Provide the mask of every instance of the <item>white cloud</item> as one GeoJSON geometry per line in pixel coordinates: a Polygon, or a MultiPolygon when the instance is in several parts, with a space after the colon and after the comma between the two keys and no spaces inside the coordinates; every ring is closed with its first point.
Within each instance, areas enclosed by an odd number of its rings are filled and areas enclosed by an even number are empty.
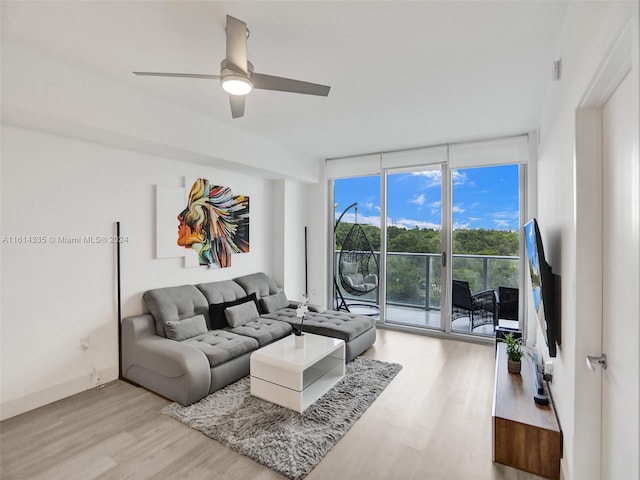
{"type": "MultiPolygon", "coordinates": [[[[381,216],[370,216],[358,214],[357,219],[357,223],[364,225],[371,225],[375,226],[380,227],[381,221],[381,216]]],[[[349,211],[351,212],[346,213],[341,220],[341,223],[355,223],[356,219],[355,212],[349,211]]],[[[341,213],[337,213],[335,216],[336,221],[341,213]]]]}
{"type": "Polygon", "coordinates": [[[415,176],[421,176],[433,179],[438,179],[438,181],[441,177],[441,172],[438,168],[438,170],[434,169],[435,170],[427,170],[415,172],[411,172],[410,175],[415,176]]]}
{"type": "Polygon", "coordinates": [[[452,212],[455,213],[464,213],[465,209],[458,205],[452,207],[452,212]]]}
{"type": "MultiPolygon", "coordinates": [[[[360,221],[361,218],[380,218],[379,215],[370,216],[371,212],[380,214],[381,209],[379,205],[377,205],[370,201],[366,201],[364,202],[358,202],[357,208],[358,216],[358,223],[365,223],[360,221]]],[[[355,207],[350,209],[344,216],[342,221],[346,223],[354,223],[355,215],[355,207]]],[[[337,202],[334,206],[336,220],[341,215],[344,210],[337,202]]],[[[379,219],[377,224],[375,225],[379,225],[379,219]]]]}
{"type": "Polygon", "coordinates": [[[502,220],[494,219],[493,221],[494,225],[500,228],[508,228],[511,226],[510,222],[506,220],[502,220]]]}
{"type": "Polygon", "coordinates": [[[467,177],[465,172],[461,172],[458,170],[452,170],[452,179],[453,185],[462,185],[466,183],[467,181],[467,177]]]}
{"type": "MultiPolygon", "coordinates": [[[[420,220],[402,218],[398,219],[394,218],[388,218],[387,223],[388,226],[395,226],[395,227],[408,229],[421,228],[434,229],[438,230],[442,227],[436,223],[420,220]]],[[[359,214],[357,220],[359,224],[366,225],[380,226],[381,216],[364,216],[359,214]]],[[[355,213],[349,212],[342,218],[341,223],[355,223],[355,213]]],[[[339,214],[335,217],[337,221],[339,214]]]]}
{"type": "Polygon", "coordinates": [[[510,211],[504,211],[494,212],[492,215],[492,219],[493,223],[497,228],[506,229],[519,229],[519,211],[515,210],[510,211]]]}
{"type": "Polygon", "coordinates": [[[413,229],[417,227],[419,228],[434,229],[438,230],[441,228],[440,225],[432,222],[404,218],[396,219],[388,218],[388,225],[398,227],[398,228],[413,229]]]}
{"type": "Polygon", "coordinates": [[[492,216],[496,219],[518,219],[519,215],[519,213],[516,209],[512,211],[502,211],[494,212],[492,216]]]}
{"type": "Polygon", "coordinates": [[[423,206],[425,202],[425,195],[423,194],[421,194],[416,197],[410,200],[409,199],[409,203],[413,203],[419,205],[419,206],[423,206]]]}
{"type": "Polygon", "coordinates": [[[436,201],[429,204],[429,206],[431,209],[431,214],[434,215],[440,215],[441,211],[441,203],[440,201],[436,201]]]}
{"type": "MultiPolygon", "coordinates": [[[[440,186],[442,182],[442,176],[440,170],[425,170],[427,171],[413,172],[410,175],[417,176],[425,177],[428,181],[426,186],[427,188],[432,187],[440,186]]],[[[468,184],[467,174],[458,170],[452,170],[452,181],[455,186],[461,185],[468,184]]]]}
{"type": "Polygon", "coordinates": [[[427,188],[440,186],[442,182],[442,176],[440,170],[425,170],[427,171],[413,172],[409,175],[424,177],[427,181],[425,188],[427,188]]]}

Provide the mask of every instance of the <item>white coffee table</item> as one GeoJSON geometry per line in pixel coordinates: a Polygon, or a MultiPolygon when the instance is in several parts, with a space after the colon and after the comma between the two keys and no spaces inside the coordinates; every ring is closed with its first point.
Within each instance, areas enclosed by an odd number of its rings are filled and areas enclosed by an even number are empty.
{"type": "Polygon", "coordinates": [[[345,375],[345,344],[343,340],[313,334],[305,333],[305,347],[296,349],[294,335],[287,336],[252,353],[250,359],[251,391],[252,395],[296,411],[302,412],[323,395],[345,375]]]}

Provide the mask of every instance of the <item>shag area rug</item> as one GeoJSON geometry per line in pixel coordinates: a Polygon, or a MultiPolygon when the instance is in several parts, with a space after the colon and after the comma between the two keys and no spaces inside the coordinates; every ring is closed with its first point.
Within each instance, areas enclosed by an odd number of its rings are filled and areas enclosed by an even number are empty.
{"type": "Polygon", "coordinates": [[[164,408],[162,412],[180,421],[228,447],[292,479],[301,479],[307,475],[348,431],[403,367],[398,364],[384,362],[365,357],[358,357],[346,365],[345,377],[322,397],[301,414],[250,395],[250,378],[246,377],[226,387],[187,407],[174,403],[164,408]]]}

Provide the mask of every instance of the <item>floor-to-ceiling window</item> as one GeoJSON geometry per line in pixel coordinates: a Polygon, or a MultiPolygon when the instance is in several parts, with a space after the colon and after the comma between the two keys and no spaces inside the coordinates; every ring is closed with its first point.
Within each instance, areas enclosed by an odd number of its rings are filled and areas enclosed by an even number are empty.
{"type": "Polygon", "coordinates": [[[386,175],[386,291],[385,320],[389,323],[439,329],[441,328],[442,260],[443,243],[442,238],[442,164],[396,169],[387,169],[386,175]]]}
{"type": "Polygon", "coordinates": [[[333,263],[336,306],[346,306],[354,311],[374,315],[382,322],[398,326],[438,330],[447,334],[485,337],[494,334],[496,327],[506,322],[509,327],[521,326],[519,314],[522,310],[520,244],[520,232],[523,219],[526,180],[525,169],[529,154],[526,135],[495,141],[451,145],[359,157],[355,163],[343,158],[333,161],[328,173],[332,181],[333,221],[340,219],[335,235],[333,263]],[[353,261],[340,262],[340,253],[355,222],[359,224],[371,251],[366,264],[353,261]],[[355,291],[345,280],[362,282],[355,291]],[[346,166],[350,176],[340,177],[339,172],[346,166]]]}
{"type": "Polygon", "coordinates": [[[333,269],[335,274],[334,290],[334,308],[345,308],[365,314],[378,314],[379,294],[379,262],[381,236],[380,231],[381,223],[380,178],[379,174],[336,179],[334,185],[333,222],[335,230],[334,235],[333,269]]]}
{"type": "MultiPolygon", "coordinates": [[[[500,304],[504,318],[506,296],[517,297],[519,285],[519,252],[521,223],[520,216],[520,167],[516,164],[506,165],[451,169],[452,189],[452,317],[451,330],[476,334],[492,334],[500,319],[500,304]]],[[[517,309],[517,303],[512,305],[517,309]]]]}

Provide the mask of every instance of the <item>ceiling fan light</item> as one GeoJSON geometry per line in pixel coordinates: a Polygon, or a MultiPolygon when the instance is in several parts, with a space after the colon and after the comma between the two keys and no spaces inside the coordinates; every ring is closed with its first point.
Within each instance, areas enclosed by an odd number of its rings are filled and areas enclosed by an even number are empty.
{"type": "Polygon", "coordinates": [[[221,81],[222,88],[228,93],[232,95],[246,95],[252,90],[253,86],[249,79],[241,76],[225,76],[221,81]]]}

